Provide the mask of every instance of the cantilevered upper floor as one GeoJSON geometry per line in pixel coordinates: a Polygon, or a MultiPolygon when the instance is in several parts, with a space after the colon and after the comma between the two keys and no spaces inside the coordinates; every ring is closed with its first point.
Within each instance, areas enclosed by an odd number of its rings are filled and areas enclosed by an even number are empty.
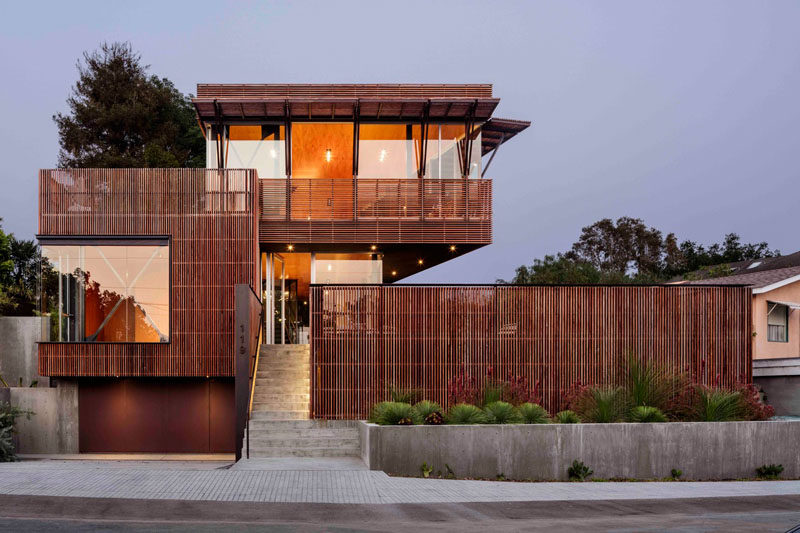
{"type": "Polygon", "coordinates": [[[254,168],[258,172],[260,201],[259,238],[262,245],[302,247],[332,245],[354,244],[457,246],[462,253],[491,242],[492,218],[492,180],[484,176],[498,146],[529,126],[529,122],[492,118],[500,99],[493,97],[490,84],[369,84],[305,85],[265,84],[199,84],[193,101],[207,140],[207,167],[212,168],[254,168]]]}

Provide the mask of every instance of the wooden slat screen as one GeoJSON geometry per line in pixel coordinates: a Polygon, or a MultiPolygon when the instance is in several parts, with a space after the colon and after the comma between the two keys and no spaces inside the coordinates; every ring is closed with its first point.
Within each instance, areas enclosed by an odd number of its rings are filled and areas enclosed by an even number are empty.
{"type": "Polygon", "coordinates": [[[234,310],[234,284],[241,283],[257,286],[257,230],[258,208],[255,170],[159,169],[74,169],[69,170],[41,170],[39,174],[39,234],[51,236],[123,236],[166,235],[171,237],[171,257],[170,340],[168,344],[118,343],[40,343],[39,348],[39,373],[46,376],[228,376],[234,375],[233,332],[234,310]]]}
{"type": "Polygon", "coordinates": [[[492,181],[487,179],[475,180],[451,179],[299,179],[288,179],[259,179],[261,195],[261,219],[260,236],[261,242],[327,243],[350,242],[412,243],[464,243],[487,244],[491,242],[492,202],[492,181]]]}
{"type": "Polygon", "coordinates": [[[335,285],[311,287],[312,410],[315,418],[365,418],[372,404],[386,399],[388,386],[423,390],[425,398],[437,401],[447,409],[447,381],[461,373],[483,380],[491,367],[494,376],[520,375],[541,386],[544,406],[551,411],[559,409],[564,392],[574,383],[614,383],[629,354],[636,354],[681,371],[701,372],[704,383],[733,384],[736,380],[751,381],[751,290],[744,287],[672,286],[407,286],[399,285],[357,286],[335,285]]]}

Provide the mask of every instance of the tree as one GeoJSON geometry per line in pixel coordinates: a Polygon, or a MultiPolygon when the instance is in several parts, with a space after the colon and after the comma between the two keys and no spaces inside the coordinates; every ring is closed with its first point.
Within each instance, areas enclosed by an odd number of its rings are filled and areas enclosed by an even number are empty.
{"type": "Polygon", "coordinates": [[[134,51],[129,43],[103,43],[98,51],[83,53],[83,61],[77,64],[79,76],[67,101],[70,112],[66,114],[57,113],[52,117],[58,127],[60,148],[58,163],[63,168],[89,167],[203,167],[205,162],[205,140],[196,120],[190,99],[175,88],[170,80],[147,74],[149,66],[142,65],[140,55],[134,51]]]}
{"type": "Polygon", "coordinates": [[[727,234],[721,243],[715,243],[707,248],[692,241],[679,242],[676,236],[671,233],[662,238],[662,233],[655,228],[647,226],[641,219],[622,217],[614,221],[606,218],[582,229],[579,238],[568,252],[555,255],[547,255],[542,259],[535,259],[532,266],[519,266],[511,282],[525,284],[576,284],[661,283],[677,276],[687,279],[698,279],[725,276],[733,272],[728,263],[780,255],[779,251],[770,249],[766,242],[742,244],[738,235],[734,233],[727,234]]]}

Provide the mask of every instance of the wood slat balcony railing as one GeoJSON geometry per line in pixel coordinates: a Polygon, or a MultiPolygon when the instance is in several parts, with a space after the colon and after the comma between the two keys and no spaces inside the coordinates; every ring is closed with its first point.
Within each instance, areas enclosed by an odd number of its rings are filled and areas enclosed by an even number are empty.
{"type": "Polygon", "coordinates": [[[260,242],[351,242],[466,243],[487,244],[491,242],[492,200],[492,181],[487,179],[475,180],[451,179],[291,179],[259,179],[261,197],[260,242]]]}

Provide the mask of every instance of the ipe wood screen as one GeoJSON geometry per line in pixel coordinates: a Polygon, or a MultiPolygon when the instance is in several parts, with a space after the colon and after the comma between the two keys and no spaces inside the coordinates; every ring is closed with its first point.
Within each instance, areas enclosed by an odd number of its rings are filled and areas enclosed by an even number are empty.
{"type": "Polygon", "coordinates": [[[738,381],[751,382],[751,289],[737,286],[441,286],[318,286],[311,287],[312,415],[317,418],[366,418],[373,404],[388,399],[388,388],[418,389],[426,399],[437,401],[446,409],[448,380],[462,374],[480,381],[488,377],[524,376],[530,384],[539,384],[544,407],[552,412],[560,408],[566,391],[576,382],[587,384],[617,383],[630,355],[649,359],[678,371],[694,373],[702,382],[731,385],[738,381]]]}

